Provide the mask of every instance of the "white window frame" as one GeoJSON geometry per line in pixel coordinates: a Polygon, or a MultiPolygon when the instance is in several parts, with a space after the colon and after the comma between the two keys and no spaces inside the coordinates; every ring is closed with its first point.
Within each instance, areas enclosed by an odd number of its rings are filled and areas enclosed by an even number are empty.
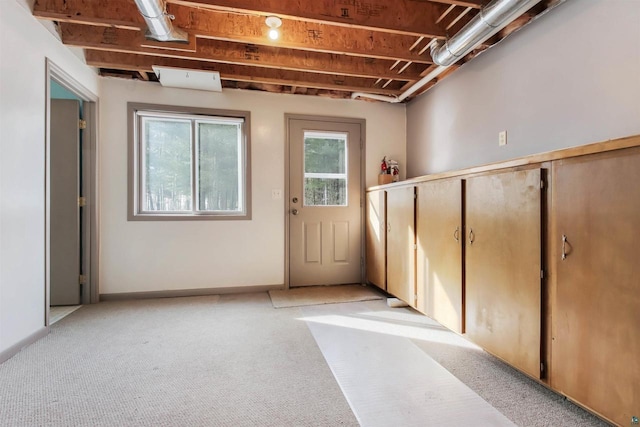
{"type": "MultiPolygon", "coordinates": [[[[305,172],[306,164],[303,164],[303,184],[302,182],[303,194],[306,187],[306,178],[333,179],[345,179],[345,204],[341,205],[307,205],[306,202],[305,197],[303,197],[303,206],[307,207],[322,208],[329,207],[333,208],[340,207],[348,207],[349,199],[348,189],[349,185],[348,170],[349,160],[348,156],[349,134],[345,132],[321,131],[305,130],[303,136],[303,141],[307,138],[344,140],[345,148],[345,173],[315,173],[305,172]]],[[[303,159],[306,159],[306,145],[303,145],[303,159]]]]}
{"type": "Polygon", "coordinates": [[[129,198],[128,220],[251,220],[250,119],[250,112],[181,107],[150,104],[128,103],[129,141],[129,198]],[[189,121],[191,132],[190,138],[191,168],[190,180],[191,184],[191,211],[149,211],[143,209],[144,185],[144,160],[143,119],[157,119],[189,121]],[[199,125],[209,123],[221,123],[226,122],[239,125],[241,130],[238,140],[238,177],[239,187],[238,210],[230,211],[200,210],[199,171],[198,164],[199,142],[199,125]]]}

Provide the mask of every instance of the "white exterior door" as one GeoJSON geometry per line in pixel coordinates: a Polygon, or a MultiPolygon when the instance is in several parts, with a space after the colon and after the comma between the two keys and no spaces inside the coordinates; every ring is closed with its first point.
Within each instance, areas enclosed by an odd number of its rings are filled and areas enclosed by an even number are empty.
{"type": "Polygon", "coordinates": [[[362,278],[362,224],[361,133],[365,124],[360,121],[349,122],[325,120],[308,120],[289,118],[289,210],[289,283],[290,287],[360,283],[362,278]]]}

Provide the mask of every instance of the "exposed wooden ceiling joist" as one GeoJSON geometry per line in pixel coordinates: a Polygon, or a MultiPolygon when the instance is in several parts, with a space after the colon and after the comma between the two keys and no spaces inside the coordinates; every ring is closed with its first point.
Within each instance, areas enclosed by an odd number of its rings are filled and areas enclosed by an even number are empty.
{"type": "MultiPolygon", "coordinates": [[[[383,59],[391,59],[425,63],[431,63],[429,55],[420,55],[409,50],[415,41],[415,36],[411,36],[360,29],[354,29],[311,22],[293,21],[283,25],[281,37],[276,43],[267,37],[268,30],[263,17],[222,12],[204,9],[195,10],[183,5],[170,4],[167,11],[175,16],[174,25],[198,37],[319,52],[351,55],[383,59]]],[[[124,0],[112,0],[100,7],[104,0],[89,2],[82,0],[37,0],[34,9],[34,15],[41,18],[66,22],[134,29],[142,29],[147,28],[135,6],[124,0]],[[125,16],[138,15],[129,21],[122,20],[123,12],[125,16]],[[126,11],[128,5],[133,7],[126,11]]]]}
{"type": "MultiPolygon", "coordinates": [[[[101,68],[101,74],[154,81],[151,65],[159,65],[220,71],[224,87],[345,98],[353,91],[395,96],[411,87],[434,67],[430,55],[430,48],[434,43],[454,35],[491,0],[166,0],[168,13],[175,16],[172,25],[189,33],[189,42],[185,44],[155,41],[145,38],[146,24],[133,0],[35,0],[33,16],[57,22],[63,44],[85,48],[87,63],[101,68]],[[276,42],[269,39],[265,16],[276,15],[282,19],[281,36],[276,42]]],[[[470,53],[454,67],[413,94],[408,99],[422,92],[488,47],[529,21],[532,17],[557,4],[559,0],[544,0],[525,16],[518,19],[470,53]]]]}
{"type": "Polygon", "coordinates": [[[161,57],[154,57],[146,55],[137,55],[102,51],[86,50],[85,57],[88,65],[102,68],[152,72],[152,65],[191,69],[197,69],[215,71],[219,72],[223,80],[249,81],[262,83],[309,87],[345,91],[351,92],[355,91],[391,95],[398,95],[401,81],[392,88],[377,88],[373,86],[375,80],[355,77],[323,75],[319,76],[313,73],[251,67],[227,64],[216,64],[198,61],[161,57]]]}
{"type": "Polygon", "coordinates": [[[63,23],[59,26],[63,43],[76,47],[159,56],[243,65],[285,69],[295,71],[314,71],[323,74],[339,74],[349,76],[379,78],[377,77],[400,79],[408,81],[417,81],[424,66],[416,65],[408,67],[399,75],[397,70],[390,70],[393,61],[288,49],[205,39],[199,40],[195,52],[172,49],[158,49],[154,47],[144,47],[145,39],[139,30],[134,31],[109,27],[99,28],[85,25],[63,23]]]}
{"type": "Polygon", "coordinates": [[[353,1],[337,0],[317,0],[302,2],[298,0],[169,0],[170,3],[180,4],[188,6],[206,8],[219,11],[265,16],[276,15],[284,20],[283,30],[285,32],[288,20],[297,20],[321,23],[330,23],[334,25],[382,31],[392,33],[421,36],[426,35],[443,37],[446,35],[444,29],[434,22],[446,7],[439,3],[427,2],[417,2],[413,0],[396,0],[392,3],[384,0],[353,1]]]}

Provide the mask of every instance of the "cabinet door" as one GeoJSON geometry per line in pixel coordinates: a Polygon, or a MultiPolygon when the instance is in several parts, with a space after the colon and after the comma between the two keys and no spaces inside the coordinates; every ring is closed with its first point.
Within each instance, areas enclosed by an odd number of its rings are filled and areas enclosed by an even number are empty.
{"type": "Polygon", "coordinates": [[[555,162],[553,166],[552,203],[553,223],[551,241],[557,279],[556,283],[552,333],[552,364],[551,381],[554,388],[620,425],[629,425],[632,415],[640,418],[640,148],[555,162]]]}
{"type": "Polygon", "coordinates": [[[535,378],[540,376],[541,342],[541,169],[532,169],[471,178],[466,183],[465,305],[466,309],[466,331],[469,338],[490,352],[535,378]]]}
{"type": "Polygon", "coordinates": [[[461,239],[463,238],[462,223],[462,190],[461,179],[427,182],[417,186],[416,216],[417,270],[416,284],[418,299],[418,309],[447,327],[459,333],[463,332],[463,314],[462,251],[461,239]]]}
{"type": "Polygon", "coordinates": [[[386,193],[384,190],[368,191],[366,199],[367,204],[366,211],[366,274],[368,282],[375,285],[386,291],[386,193]]]}
{"type": "Polygon", "coordinates": [[[402,187],[387,190],[387,291],[391,294],[415,307],[414,260],[414,246],[415,242],[414,221],[414,187],[402,187]]]}

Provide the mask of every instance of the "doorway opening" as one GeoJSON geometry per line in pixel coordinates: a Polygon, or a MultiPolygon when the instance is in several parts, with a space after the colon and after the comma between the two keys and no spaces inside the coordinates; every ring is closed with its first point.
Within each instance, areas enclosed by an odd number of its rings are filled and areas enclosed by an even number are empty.
{"type": "Polygon", "coordinates": [[[48,59],[46,65],[46,85],[45,200],[45,326],[48,326],[81,305],[98,302],[97,172],[97,96],[83,86],[48,59]]]}

